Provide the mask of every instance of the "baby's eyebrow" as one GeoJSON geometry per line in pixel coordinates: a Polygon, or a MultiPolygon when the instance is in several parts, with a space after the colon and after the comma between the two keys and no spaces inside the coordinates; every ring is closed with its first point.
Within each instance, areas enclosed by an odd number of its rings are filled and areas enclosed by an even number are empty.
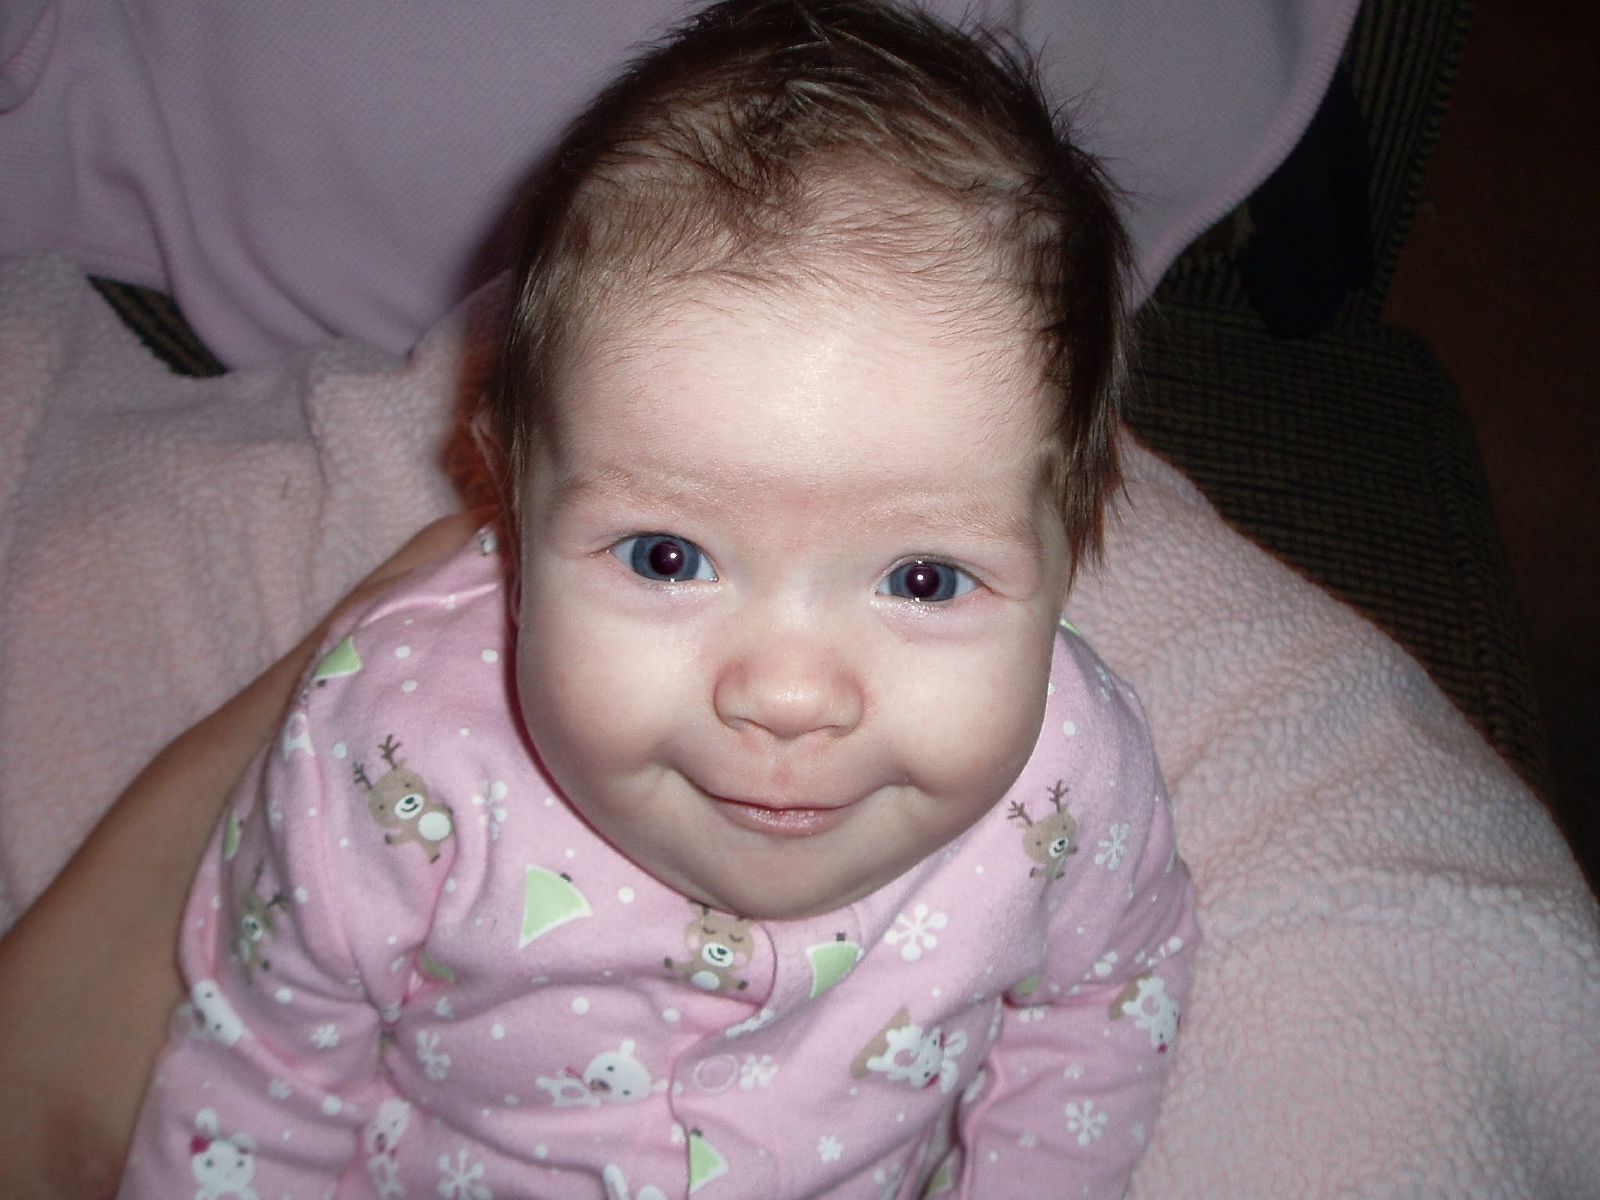
{"type": "MultiPolygon", "coordinates": [[[[863,498],[850,506],[852,524],[859,528],[904,531],[904,536],[935,538],[952,534],[1013,545],[1037,552],[1042,542],[1035,514],[1024,505],[1007,504],[987,494],[965,491],[951,493],[912,487],[898,490],[890,497],[863,498]]],[[[733,473],[703,479],[690,474],[604,465],[564,474],[555,486],[553,505],[558,513],[599,497],[682,511],[700,509],[723,512],[739,504],[740,498],[774,485],[770,480],[733,473]]]]}
{"type": "Polygon", "coordinates": [[[1032,513],[1023,508],[996,502],[989,496],[960,493],[948,495],[908,493],[887,503],[865,506],[861,519],[936,533],[947,531],[991,541],[1005,542],[1035,549],[1040,545],[1040,534],[1032,513]]]}
{"type": "Polygon", "coordinates": [[[707,487],[676,474],[670,475],[623,469],[607,465],[580,471],[565,471],[556,482],[552,497],[554,509],[559,512],[596,498],[619,498],[640,503],[678,505],[708,503],[711,499],[707,487]]]}

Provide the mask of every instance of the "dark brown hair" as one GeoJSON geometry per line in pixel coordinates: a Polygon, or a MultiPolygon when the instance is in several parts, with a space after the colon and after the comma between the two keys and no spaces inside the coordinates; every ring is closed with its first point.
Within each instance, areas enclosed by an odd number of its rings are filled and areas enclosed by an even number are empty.
{"type": "Polygon", "coordinates": [[[959,31],[915,10],[873,0],[725,0],[704,10],[635,62],[575,122],[523,199],[510,320],[487,416],[515,502],[535,444],[559,436],[549,408],[562,362],[584,334],[588,313],[623,310],[644,317],[676,289],[706,278],[756,289],[819,281],[871,286],[872,276],[950,296],[943,310],[1030,337],[1048,412],[1053,484],[1076,563],[1100,550],[1105,499],[1120,482],[1115,433],[1125,369],[1127,241],[1099,165],[1071,142],[1043,98],[1030,60],[1012,44],[982,31],[959,31]]]}

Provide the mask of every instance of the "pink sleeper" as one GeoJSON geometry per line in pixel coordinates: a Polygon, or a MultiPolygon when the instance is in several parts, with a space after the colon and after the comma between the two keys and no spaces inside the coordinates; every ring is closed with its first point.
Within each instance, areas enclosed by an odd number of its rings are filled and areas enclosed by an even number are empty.
{"type": "Polygon", "coordinates": [[[757,922],[700,907],[654,880],[592,832],[543,774],[516,714],[504,565],[487,530],[474,545],[412,580],[331,640],[277,737],[231,801],[195,884],[180,939],[190,999],[180,1010],[141,1114],[121,1196],[259,1200],[379,1197],[769,1200],[775,1197],[1118,1197],[1155,1118],[1198,943],[1192,885],[1176,851],[1161,779],[1137,701],[1071,630],[1057,638],[1045,719],[1030,761],[1004,800],[955,841],[863,900],[813,919],[757,922]]]}

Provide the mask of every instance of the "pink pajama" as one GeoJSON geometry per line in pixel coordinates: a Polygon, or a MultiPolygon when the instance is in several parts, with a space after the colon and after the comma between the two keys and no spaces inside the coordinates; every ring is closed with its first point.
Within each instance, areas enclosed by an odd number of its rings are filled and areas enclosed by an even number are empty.
{"type": "Polygon", "coordinates": [[[862,901],[813,919],[757,923],[703,910],[655,881],[591,832],[542,774],[515,717],[503,565],[487,534],[335,635],[276,739],[231,802],[194,886],[180,941],[191,1000],[179,1013],[140,1118],[122,1196],[226,1198],[403,1197],[475,1200],[521,1196],[654,1200],[704,1193],[708,1200],[812,1196],[1118,1197],[1154,1120],[1198,943],[1192,885],[1176,853],[1165,795],[1138,703],[1072,631],[1058,637],[1045,719],[1032,758],[1007,797],[957,841],[862,901]]]}

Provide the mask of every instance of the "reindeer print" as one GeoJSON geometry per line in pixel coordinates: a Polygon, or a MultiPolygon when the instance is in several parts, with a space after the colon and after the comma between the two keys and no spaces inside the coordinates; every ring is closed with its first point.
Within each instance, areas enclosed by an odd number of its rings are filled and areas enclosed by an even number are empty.
{"type": "Polygon", "coordinates": [[[380,752],[389,769],[374,782],[361,762],[355,762],[353,769],[355,781],[364,791],[369,811],[376,822],[385,829],[384,841],[391,846],[414,842],[428,853],[430,862],[438,860],[441,844],[454,833],[453,817],[449,806],[432,799],[422,778],[402,762],[398,755],[400,744],[390,734],[380,746],[380,752]]]}
{"type": "Polygon", "coordinates": [[[271,965],[266,956],[269,945],[277,937],[273,909],[287,905],[287,897],[281,892],[275,892],[271,897],[263,899],[257,890],[266,865],[260,862],[254,870],[249,888],[241,902],[241,911],[232,945],[233,955],[241,966],[248,981],[254,969],[269,970],[271,965]]]}
{"type": "Polygon", "coordinates": [[[690,920],[684,931],[684,942],[692,957],[680,963],[669,957],[664,960],[666,967],[700,989],[713,993],[743,990],[749,983],[737,973],[750,962],[753,952],[752,923],[748,920],[714,912],[708,906],[699,905],[699,914],[690,920]]]}
{"type": "Polygon", "coordinates": [[[1036,822],[1022,802],[1012,802],[1007,819],[1021,822],[1024,828],[1023,846],[1028,856],[1036,864],[1030,871],[1030,878],[1043,876],[1047,885],[1061,878],[1065,872],[1067,857],[1078,849],[1076,821],[1063,806],[1068,787],[1059,779],[1048,791],[1054,811],[1036,822]]]}

